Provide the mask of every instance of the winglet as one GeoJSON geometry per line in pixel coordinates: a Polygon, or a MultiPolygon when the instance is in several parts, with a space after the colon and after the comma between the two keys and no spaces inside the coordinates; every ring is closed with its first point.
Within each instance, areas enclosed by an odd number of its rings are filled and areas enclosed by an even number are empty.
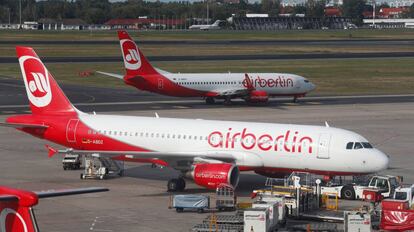
{"type": "Polygon", "coordinates": [[[58,152],[57,150],[46,144],[45,146],[48,150],[48,157],[51,158],[58,152]]]}
{"type": "Polygon", "coordinates": [[[245,72],[245,77],[244,84],[245,82],[244,86],[249,90],[255,90],[255,89],[251,80],[249,77],[250,76],[246,73],[245,72]]]}

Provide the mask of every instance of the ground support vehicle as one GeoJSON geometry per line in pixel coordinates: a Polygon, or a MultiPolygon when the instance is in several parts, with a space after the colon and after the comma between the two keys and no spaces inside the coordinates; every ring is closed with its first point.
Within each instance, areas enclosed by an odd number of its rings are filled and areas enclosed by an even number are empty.
{"type": "Polygon", "coordinates": [[[209,209],[210,207],[210,198],[209,196],[201,195],[197,195],[191,194],[193,195],[188,194],[190,195],[174,195],[173,198],[172,207],[176,209],[177,212],[182,212],[186,209],[192,210],[196,210],[199,213],[203,213],[205,209],[209,209]]]}
{"type": "Polygon", "coordinates": [[[369,189],[375,189],[380,190],[383,197],[386,198],[391,197],[394,193],[395,189],[400,185],[400,178],[395,176],[385,175],[386,176],[375,175],[377,176],[372,176],[369,180],[368,184],[358,183],[351,183],[343,185],[344,184],[329,184],[325,186],[321,186],[321,194],[333,194],[333,193],[337,194],[339,198],[350,200],[359,199],[363,199],[363,191],[369,189]]]}
{"type": "Polygon", "coordinates": [[[81,173],[80,178],[83,179],[104,179],[111,176],[123,176],[123,168],[119,161],[112,160],[111,158],[100,157],[98,154],[93,154],[90,156],[85,156],[85,168],[83,173],[81,173]]]}
{"type": "Polygon", "coordinates": [[[81,155],[75,154],[65,154],[64,158],[62,160],[63,169],[66,170],[77,170],[81,168],[81,155]]]}

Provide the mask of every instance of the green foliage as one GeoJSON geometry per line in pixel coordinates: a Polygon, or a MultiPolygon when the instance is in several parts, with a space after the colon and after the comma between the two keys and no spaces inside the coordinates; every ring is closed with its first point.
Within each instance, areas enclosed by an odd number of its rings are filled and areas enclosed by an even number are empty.
{"type": "Polygon", "coordinates": [[[366,1],[364,0],[344,0],[343,3],[342,8],[342,12],[345,17],[347,17],[352,18],[353,22],[358,25],[360,25],[362,24],[363,14],[362,16],[366,3],[366,1]]]}

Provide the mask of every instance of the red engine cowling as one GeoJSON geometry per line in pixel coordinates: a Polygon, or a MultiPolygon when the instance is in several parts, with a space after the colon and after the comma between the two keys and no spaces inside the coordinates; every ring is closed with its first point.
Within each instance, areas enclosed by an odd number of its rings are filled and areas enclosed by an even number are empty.
{"type": "Polygon", "coordinates": [[[236,188],[239,180],[239,170],[236,165],[227,163],[210,164],[206,163],[198,164],[193,165],[193,169],[187,174],[193,179],[195,183],[201,186],[205,187],[209,189],[216,189],[218,185],[224,183],[229,184],[236,188]]]}
{"type": "Polygon", "coordinates": [[[269,97],[266,91],[259,91],[255,90],[251,92],[250,91],[249,102],[255,103],[262,102],[268,102],[269,98],[269,97]]]}

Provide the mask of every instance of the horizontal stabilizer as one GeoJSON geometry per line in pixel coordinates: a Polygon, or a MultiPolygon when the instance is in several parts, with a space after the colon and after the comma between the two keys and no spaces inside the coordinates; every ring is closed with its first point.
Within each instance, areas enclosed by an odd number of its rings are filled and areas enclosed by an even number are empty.
{"type": "Polygon", "coordinates": [[[18,123],[6,123],[0,122],[0,126],[16,128],[35,128],[44,129],[48,128],[48,126],[43,124],[34,124],[18,123]]]}
{"type": "Polygon", "coordinates": [[[91,187],[87,188],[70,189],[56,190],[52,190],[33,192],[40,198],[44,198],[57,197],[70,195],[85,194],[89,193],[102,192],[109,191],[109,189],[108,188],[96,187],[91,187]]]}
{"type": "Polygon", "coordinates": [[[19,200],[18,197],[11,195],[1,195],[0,198],[0,202],[6,202],[17,201],[19,200]]]}
{"type": "Polygon", "coordinates": [[[108,76],[117,78],[123,80],[124,76],[119,74],[109,73],[108,72],[96,71],[96,73],[97,73],[108,76]]]}

